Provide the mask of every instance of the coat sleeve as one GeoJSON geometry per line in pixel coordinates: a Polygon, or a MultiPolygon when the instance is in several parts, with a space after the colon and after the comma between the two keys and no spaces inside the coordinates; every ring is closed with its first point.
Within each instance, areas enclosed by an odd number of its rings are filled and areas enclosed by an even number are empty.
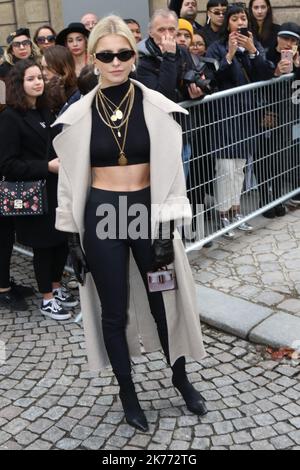
{"type": "Polygon", "coordinates": [[[139,63],[137,73],[137,79],[148,88],[159,92],[172,101],[177,101],[177,95],[176,91],[178,70],[177,71],[176,56],[165,55],[159,68],[155,65],[152,58],[145,57],[141,57],[139,63]]]}
{"type": "Polygon", "coordinates": [[[59,171],[58,192],[58,206],[56,210],[56,222],[55,226],[57,230],[64,232],[73,233],[79,233],[79,231],[73,217],[72,202],[73,199],[72,194],[72,189],[67,173],[61,163],[59,171]]]}
{"type": "Polygon", "coordinates": [[[274,66],[271,62],[267,60],[265,52],[263,48],[260,44],[261,43],[255,43],[257,49],[259,53],[256,57],[255,59],[252,59],[253,77],[253,81],[259,81],[270,80],[274,75],[274,66]]]}
{"type": "Polygon", "coordinates": [[[177,169],[174,179],[169,191],[166,201],[158,208],[159,212],[157,219],[159,223],[174,221],[176,227],[182,227],[183,225],[187,226],[191,224],[192,218],[192,211],[190,202],[187,196],[187,192],[186,183],[182,161],[182,156],[181,158],[183,140],[182,139],[182,128],[171,115],[170,120],[172,121],[172,125],[178,132],[173,136],[177,135],[180,140],[177,146],[179,150],[174,157],[177,160],[173,162],[177,169]]]}
{"type": "Polygon", "coordinates": [[[48,161],[31,160],[22,158],[22,138],[20,126],[17,118],[16,118],[11,114],[4,111],[0,115],[0,174],[10,180],[15,181],[26,181],[43,179],[48,176],[48,161]]]}
{"type": "Polygon", "coordinates": [[[226,58],[227,52],[226,48],[221,46],[217,41],[209,46],[205,57],[215,59],[219,62],[219,67],[218,71],[216,71],[215,75],[218,81],[222,81],[225,77],[230,79],[234,73],[234,61],[230,64],[228,63],[226,58]]]}

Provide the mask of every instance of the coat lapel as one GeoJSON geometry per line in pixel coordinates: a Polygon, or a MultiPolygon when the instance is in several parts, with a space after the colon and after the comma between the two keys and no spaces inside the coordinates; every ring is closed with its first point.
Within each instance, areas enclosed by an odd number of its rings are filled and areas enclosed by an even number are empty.
{"type": "MultiPolygon", "coordinates": [[[[182,132],[180,126],[173,118],[172,113],[180,113],[189,114],[186,110],[169,100],[159,93],[149,89],[139,82],[131,80],[143,91],[145,120],[149,132],[151,145],[151,181],[152,203],[158,215],[160,208],[166,201],[175,178],[182,169],[180,159],[174,157],[174,164],[170,164],[170,159],[181,151],[182,145],[182,132]],[[170,138],[170,133],[173,129],[172,138],[170,138]]],[[[66,149],[66,158],[63,163],[74,176],[70,179],[74,185],[74,194],[78,194],[77,187],[78,183],[90,182],[90,148],[91,126],[91,107],[98,90],[98,86],[82,99],[73,105],[61,116],[57,120],[54,125],[64,125],[64,129],[55,140],[55,147],[58,155],[63,155],[66,149]],[[77,155],[77,165],[73,164],[77,155]],[[64,147],[68,140],[68,148],[64,147]],[[76,177],[73,172],[79,173],[76,177]]],[[[81,228],[83,221],[81,216],[78,221],[81,228]]],[[[152,220],[154,225],[156,221],[152,220]]]]}
{"type": "MultiPolygon", "coordinates": [[[[57,154],[61,160],[61,190],[59,197],[62,215],[59,227],[66,230],[73,226],[79,233],[82,241],[84,237],[84,218],[86,202],[91,182],[90,145],[92,117],[91,106],[97,92],[97,88],[87,96],[73,105],[55,123],[64,125],[63,132],[56,137],[54,144],[57,154]]],[[[158,205],[160,212],[165,202],[167,207],[173,201],[189,205],[186,195],[181,155],[182,133],[180,126],[175,122],[170,114],[177,112],[189,113],[156,92],[149,90],[137,83],[143,92],[145,118],[151,141],[151,182],[152,204],[158,205]]],[[[174,240],[175,255],[175,269],[181,269],[178,278],[178,290],[163,294],[166,309],[172,364],[181,356],[190,356],[198,360],[204,357],[204,352],[200,326],[196,308],[194,286],[191,271],[180,240],[174,240]]],[[[150,352],[158,349],[159,345],[157,333],[149,308],[146,292],[142,280],[133,273],[137,271],[136,264],[132,262],[130,272],[130,308],[127,334],[130,350],[133,355],[140,355],[139,337],[142,337],[145,348],[150,352]]],[[[92,276],[88,273],[86,285],[80,289],[87,348],[91,370],[100,370],[109,364],[103,337],[100,302],[92,276]]]]}
{"type": "Polygon", "coordinates": [[[48,142],[49,133],[48,131],[49,125],[49,121],[45,115],[46,114],[41,114],[40,120],[39,118],[38,120],[37,116],[31,113],[27,113],[24,117],[24,122],[30,126],[42,139],[43,141],[48,142]]]}

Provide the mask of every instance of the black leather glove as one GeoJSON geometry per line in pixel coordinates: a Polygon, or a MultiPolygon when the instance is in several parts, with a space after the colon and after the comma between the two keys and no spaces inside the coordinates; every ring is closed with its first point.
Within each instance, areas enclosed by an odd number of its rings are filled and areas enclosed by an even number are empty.
{"type": "Polygon", "coordinates": [[[166,230],[164,224],[160,224],[158,238],[154,241],[153,248],[153,271],[155,271],[165,267],[166,266],[173,263],[175,259],[174,246],[173,248],[174,230],[175,224],[172,222],[168,224],[168,238],[166,238],[166,230]]]}
{"type": "Polygon", "coordinates": [[[81,246],[79,234],[73,233],[68,235],[68,242],[70,257],[77,281],[83,286],[85,282],[86,275],[89,271],[86,258],[82,249],[81,246]]]}

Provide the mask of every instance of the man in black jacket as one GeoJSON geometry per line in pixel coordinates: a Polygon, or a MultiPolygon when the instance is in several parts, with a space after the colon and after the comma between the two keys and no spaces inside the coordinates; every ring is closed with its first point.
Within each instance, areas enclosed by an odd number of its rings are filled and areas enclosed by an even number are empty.
{"type": "Polygon", "coordinates": [[[203,91],[194,84],[191,84],[188,88],[183,82],[183,78],[186,72],[194,68],[193,62],[187,49],[176,44],[176,37],[178,29],[178,19],[176,14],[172,11],[162,9],[156,11],[151,19],[150,24],[149,37],[140,43],[138,47],[139,53],[139,63],[137,73],[138,80],[151,89],[158,91],[171,100],[177,102],[189,99],[196,99],[204,96],[203,91]]]}
{"type": "MultiPolygon", "coordinates": [[[[157,10],[154,14],[150,23],[149,38],[141,42],[138,47],[140,58],[137,73],[138,80],[148,87],[161,93],[171,100],[177,102],[194,99],[198,99],[204,96],[204,92],[193,83],[188,86],[184,83],[183,78],[186,72],[195,68],[189,52],[187,48],[176,45],[176,39],[178,28],[178,17],[174,11],[164,10],[157,10]]],[[[188,189],[193,186],[190,181],[191,173],[195,173],[193,165],[196,164],[192,155],[191,132],[188,137],[184,132],[183,141],[183,156],[184,169],[187,181],[188,189]]],[[[197,127],[197,123],[191,121],[187,119],[182,123],[184,131],[197,127]]],[[[202,187],[198,179],[194,186],[202,187]]],[[[191,199],[195,201],[199,199],[193,196],[191,199]]],[[[187,194],[190,196],[190,189],[187,194]]],[[[197,138],[194,133],[193,138],[197,138]]]]}

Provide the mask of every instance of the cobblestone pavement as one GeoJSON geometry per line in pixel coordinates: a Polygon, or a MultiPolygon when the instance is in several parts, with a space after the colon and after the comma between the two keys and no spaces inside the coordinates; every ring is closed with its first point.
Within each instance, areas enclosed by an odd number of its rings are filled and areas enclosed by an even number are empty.
{"type": "MultiPolygon", "coordinates": [[[[193,362],[188,363],[190,378],[208,401],[209,414],[202,419],[188,412],[182,400],[171,385],[170,372],[160,352],[147,355],[134,363],[135,379],[140,398],[150,424],[150,431],[144,435],[126,425],[117,395],[118,391],[111,370],[98,376],[88,372],[82,328],[70,321],[62,323],[44,319],[38,312],[38,299],[30,300],[30,311],[20,314],[13,314],[0,309],[0,339],[6,346],[7,360],[0,368],[0,449],[89,449],[98,450],[121,449],[165,450],[244,449],[300,449],[300,366],[296,363],[275,362],[265,355],[265,349],[204,326],[204,335],[208,356],[200,365],[193,362]]],[[[239,283],[226,288],[236,290],[243,288],[236,273],[252,263],[239,264],[239,256],[228,243],[207,253],[200,263],[208,268],[196,276],[211,275],[214,286],[222,289],[226,280],[239,283]],[[222,282],[217,283],[217,274],[223,275],[222,282]]],[[[268,232],[241,238],[239,243],[244,255],[261,263],[276,240],[285,255],[295,248],[293,240],[281,239],[281,220],[270,225],[268,232]],[[253,237],[259,250],[255,251],[248,246],[253,237]]],[[[34,282],[30,260],[14,256],[13,275],[17,280],[29,285],[34,282]]],[[[251,287],[261,290],[257,270],[247,274],[251,287]]],[[[273,290],[271,283],[269,292],[282,296],[284,301],[290,292],[273,290]]],[[[284,262],[297,258],[284,258],[284,262]]]]}
{"type": "Polygon", "coordinates": [[[233,241],[219,239],[211,250],[202,250],[200,255],[192,263],[196,281],[206,286],[236,297],[242,298],[261,305],[271,307],[291,314],[300,317],[300,210],[295,210],[284,217],[269,220],[259,217],[254,222],[254,232],[247,234],[236,231],[237,238],[233,241]]]}

